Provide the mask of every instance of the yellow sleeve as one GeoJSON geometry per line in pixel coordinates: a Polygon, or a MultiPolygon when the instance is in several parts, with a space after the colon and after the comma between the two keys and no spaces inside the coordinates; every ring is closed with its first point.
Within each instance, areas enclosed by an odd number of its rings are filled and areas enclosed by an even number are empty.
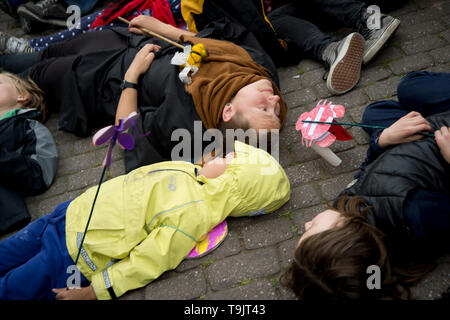
{"type": "Polygon", "coordinates": [[[170,226],[162,226],[155,229],[148,235],[146,239],[133,249],[128,257],[105,269],[93,275],[91,280],[91,284],[94,289],[98,299],[112,299],[107,289],[111,287],[117,297],[123,295],[127,291],[142,287],[146,285],[157,278],[166,271],[176,268],[189,253],[196,244],[196,240],[191,236],[180,230],[170,226]]]}

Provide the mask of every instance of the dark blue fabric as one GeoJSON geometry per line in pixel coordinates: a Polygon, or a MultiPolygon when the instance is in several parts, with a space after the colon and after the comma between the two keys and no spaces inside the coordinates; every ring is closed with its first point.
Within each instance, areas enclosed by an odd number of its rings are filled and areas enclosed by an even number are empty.
{"type": "MultiPolygon", "coordinates": [[[[55,294],[50,291],[54,288],[64,288],[70,274],[66,273],[67,268],[74,263],[67,250],[65,234],[65,221],[66,211],[70,201],[59,204],[52,213],[36,220],[15,234],[0,243],[0,300],[32,300],[41,299],[50,300],[55,299],[55,294]]],[[[82,275],[82,282],[87,281],[82,275]]]]}
{"type": "Polygon", "coordinates": [[[426,243],[428,248],[433,248],[436,252],[441,253],[449,252],[450,248],[450,197],[433,191],[419,189],[411,193],[408,197],[403,211],[405,220],[409,222],[412,233],[419,239],[426,243]]]}

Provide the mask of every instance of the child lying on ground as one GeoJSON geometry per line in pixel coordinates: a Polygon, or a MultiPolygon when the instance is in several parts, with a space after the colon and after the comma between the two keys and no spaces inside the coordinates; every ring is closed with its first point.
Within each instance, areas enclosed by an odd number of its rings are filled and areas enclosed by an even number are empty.
{"type": "Polygon", "coordinates": [[[77,265],[82,274],[82,288],[78,290],[65,290],[68,275],[65,270],[74,263],[96,190],[95,186],[74,200],[59,205],[53,213],[37,220],[15,235],[0,243],[0,299],[54,299],[56,293],[56,299],[108,299],[119,297],[129,290],[145,286],[166,271],[175,268],[208,232],[229,216],[250,216],[272,212],[288,201],[290,194],[290,184],[284,171],[277,161],[266,152],[240,142],[235,142],[234,152],[227,154],[226,161],[213,160],[200,167],[188,162],[175,161],[163,162],[139,168],[126,175],[120,176],[102,184],[77,265]]]}
{"type": "Polygon", "coordinates": [[[411,72],[400,81],[397,92],[399,101],[387,100],[374,103],[367,107],[362,119],[365,124],[383,126],[387,129],[365,129],[372,137],[367,159],[357,180],[340,194],[332,206],[305,224],[305,230],[296,247],[292,264],[283,277],[283,282],[301,298],[306,299],[342,298],[351,299],[387,298],[411,298],[410,287],[418,282],[434,265],[433,260],[439,255],[450,252],[450,94],[450,73],[411,72]],[[377,267],[379,277],[377,282],[370,279],[377,267]],[[427,131],[434,133],[434,137],[420,134],[427,131]]]}
{"type": "Polygon", "coordinates": [[[44,191],[50,186],[54,178],[58,162],[56,145],[48,129],[38,121],[46,117],[46,110],[42,92],[33,81],[19,78],[11,73],[0,73],[0,202],[0,235],[22,227],[29,222],[31,218],[23,198],[24,195],[35,195],[44,191]]]}

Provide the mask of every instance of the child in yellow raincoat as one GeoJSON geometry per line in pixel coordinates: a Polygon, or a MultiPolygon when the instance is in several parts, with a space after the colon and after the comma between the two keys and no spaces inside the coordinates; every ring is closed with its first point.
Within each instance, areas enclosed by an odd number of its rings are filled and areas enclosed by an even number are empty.
{"type": "Polygon", "coordinates": [[[195,246],[200,241],[217,225],[228,217],[250,216],[269,213],[279,208],[288,201],[290,194],[290,185],[284,170],[274,158],[265,151],[237,141],[233,152],[228,154],[225,161],[213,160],[202,167],[186,162],[177,161],[163,162],[139,168],[125,175],[117,177],[102,184],[77,265],[82,275],[82,288],[77,290],[65,290],[68,277],[67,268],[74,264],[97,187],[90,189],[72,201],[60,204],[53,213],[37,220],[11,237],[0,243],[0,299],[85,299],[109,299],[121,296],[127,291],[145,286],[166,271],[176,268],[195,246]]]}

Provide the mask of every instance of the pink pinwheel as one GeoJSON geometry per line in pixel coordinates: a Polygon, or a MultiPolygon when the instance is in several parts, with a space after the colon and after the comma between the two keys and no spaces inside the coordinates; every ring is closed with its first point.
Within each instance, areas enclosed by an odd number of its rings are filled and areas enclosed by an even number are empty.
{"type": "MultiPolygon", "coordinates": [[[[132,112],[127,118],[120,119],[119,125],[111,125],[100,130],[94,135],[92,142],[94,146],[98,146],[110,141],[109,148],[104,160],[103,159],[102,167],[110,167],[112,151],[117,140],[119,144],[123,149],[130,150],[134,147],[135,141],[131,134],[125,132],[132,126],[138,131],[135,125],[135,122],[139,116],[136,112],[132,112]]],[[[148,134],[147,134],[139,136],[144,136],[148,134]]]]}
{"type": "Polygon", "coordinates": [[[344,106],[340,105],[334,105],[330,102],[320,100],[314,109],[309,112],[303,113],[298,119],[296,126],[296,130],[302,132],[302,145],[305,145],[304,140],[307,140],[306,144],[309,148],[313,142],[322,147],[329,147],[336,139],[341,140],[348,140],[352,138],[345,129],[339,126],[339,129],[331,125],[335,118],[339,118],[343,116],[345,112],[344,106]]]}

